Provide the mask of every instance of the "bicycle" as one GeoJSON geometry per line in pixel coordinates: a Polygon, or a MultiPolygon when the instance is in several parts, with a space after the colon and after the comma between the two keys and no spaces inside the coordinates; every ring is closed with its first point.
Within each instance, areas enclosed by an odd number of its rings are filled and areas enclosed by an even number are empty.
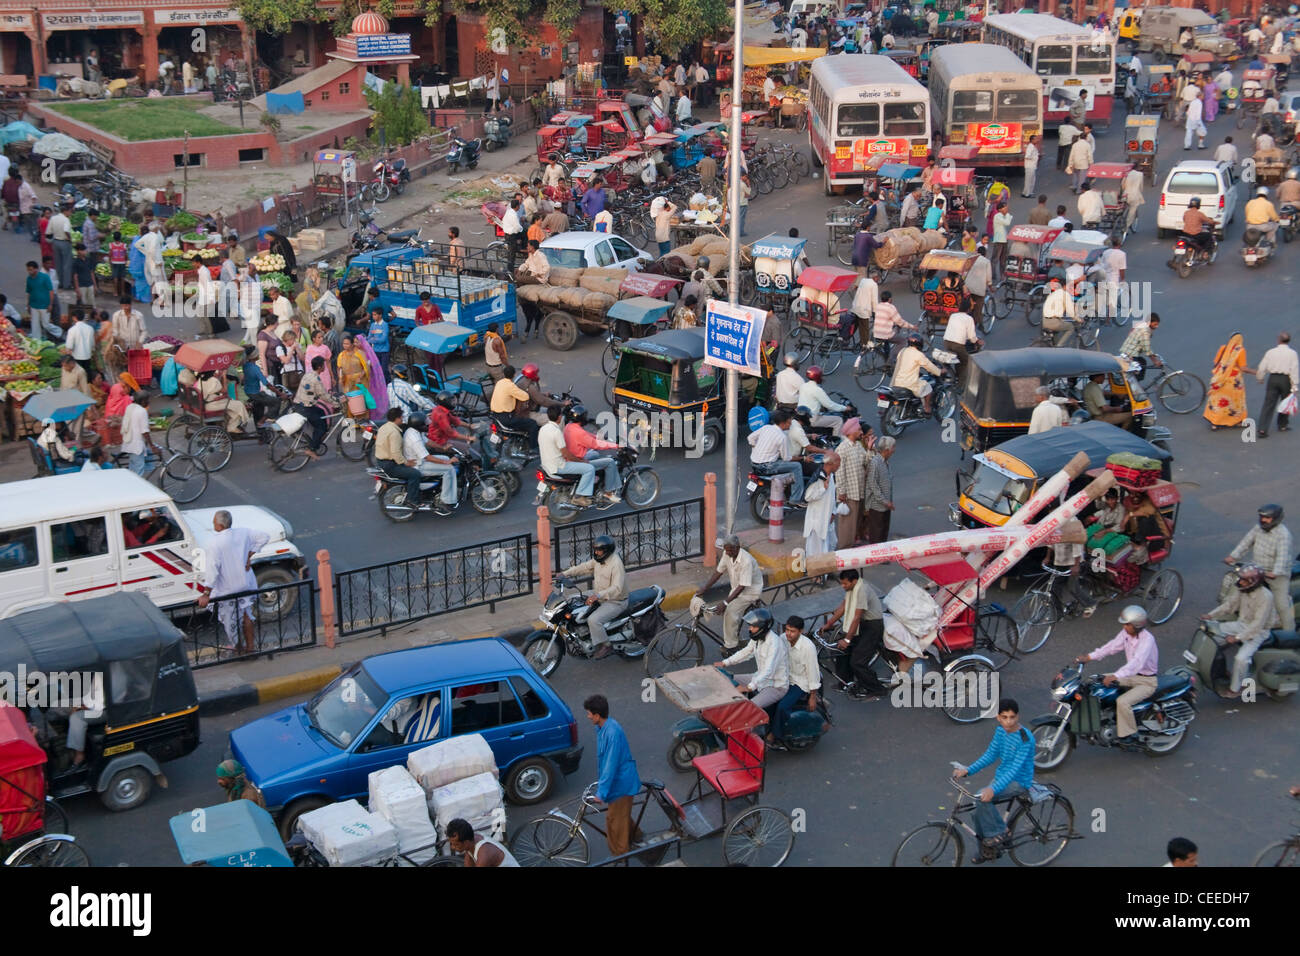
{"type": "Polygon", "coordinates": [[[1156,368],[1160,374],[1148,385],[1143,383],[1144,391],[1155,395],[1167,411],[1176,414],[1187,414],[1203,407],[1207,392],[1205,382],[1198,375],[1179,369],[1171,369],[1157,353],[1151,353],[1161,364],[1157,366],[1147,363],[1146,369],[1156,368]]]}
{"type": "MultiPolygon", "coordinates": [[[[373,444],[373,428],[367,423],[360,422],[340,411],[326,416],[326,422],[332,422],[320,444],[320,451],[324,451],[332,437],[340,455],[351,461],[362,461],[373,444]]],[[[280,431],[271,443],[268,454],[274,469],[286,472],[295,472],[302,469],[312,457],[308,453],[311,448],[311,423],[307,421],[291,435],[280,431]]]]}
{"type": "MultiPolygon", "coordinates": [[[[1253,867],[1292,867],[1300,865],[1300,829],[1287,839],[1266,846],[1256,857],[1252,864],[1253,867]]],[[[1295,799],[1300,799],[1300,793],[1293,788],[1292,795],[1295,799]]]]}
{"type": "MultiPolygon", "coordinates": [[[[0,843],[0,848],[8,852],[0,857],[0,867],[87,867],[91,865],[88,853],[76,843],[75,838],[69,834],[69,816],[60,804],[47,794],[40,808],[40,821],[38,826],[25,832],[30,838],[18,845],[17,840],[24,837],[18,836],[8,844],[0,843]]],[[[7,814],[27,813],[35,810],[40,800],[12,781],[0,777],[0,784],[5,784],[33,802],[24,806],[18,806],[0,811],[0,820],[7,814]]]]}
{"type": "MultiPolygon", "coordinates": [[[[695,616],[688,611],[663,625],[648,645],[644,657],[645,675],[652,677],[659,676],[670,671],[700,666],[704,658],[704,647],[701,634],[709,638],[722,651],[730,653],[739,648],[726,648],[724,637],[703,622],[705,612],[716,610],[719,604],[705,604],[695,616]]],[[[763,605],[761,600],[753,603],[745,612],[763,605]]]]}
{"type": "MultiPolygon", "coordinates": [[[[1045,866],[1057,859],[1071,840],[1082,838],[1074,830],[1074,809],[1055,784],[1035,784],[1029,793],[994,799],[994,803],[1008,802],[1016,804],[1007,821],[1007,838],[997,851],[997,858],[1005,851],[1018,866],[1033,867],[1045,866]]],[[[930,821],[905,836],[893,855],[890,866],[961,866],[965,856],[965,833],[978,843],[980,839],[973,826],[961,817],[974,811],[980,798],[949,778],[960,795],[945,821],[930,821]]]]}
{"type": "MultiPolygon", "coordinates": [[[[200,458],[183,451],[169,451],[164,459],[160,453],[147,453],[145,478],[151,481],[178,503],[188,503],[197,499],[206,491],[209,481],[209,471],[200,458]]],[[[114,465],[119,468],[129,468],[130,455],[120,451],[113,456],[114,465]]]]}
{"type": "Polygon", "coordinates": [[[302,199],[303,191],[284,193],[277,202],[276,228],[279,233],[286,236],[293,235],[307,227],[308,217],[302,199]]]}
{"type": "Polygon", "coordinates": [[[872,342],[866,348],[858,347],[852,366],[852,375],[859,388],[868,393],[875,393],[894,373],[893,352],[890,342],[872,342]]]}
{"type": "MultiPolygon", "coordinates": [[[[1058,588],[1071,574],[1070,569],[1060,569],[1048,564],[1042,564],[1043,573],[1035,577],[1029,590],[1020,598],[1012,609],[1011,616],[1019,629],[1019,640],[1016,649],[1026,654],[1039,650],[1048,639],[1055,625],[1067,617],[1081,616],[1085,611],[1073,602],[1066,602],[1058,592],[1058,588]]],[[[1080,580],[1081,587],[1090,588],[1090,584],[1080,571],[1080,580]]]]}

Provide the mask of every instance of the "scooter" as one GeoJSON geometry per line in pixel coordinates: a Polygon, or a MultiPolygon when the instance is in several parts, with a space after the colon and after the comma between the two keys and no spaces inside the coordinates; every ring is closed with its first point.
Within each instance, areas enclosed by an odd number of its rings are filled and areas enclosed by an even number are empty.
{"type": "Polygon", "coordinates": [[[509,145],[511,137],[511,120],[508,116],[496,114],[487,114],[484,119],[484,131],[483,148],[490,152],[498,148],[504,148],[509,145]]]}
{"type": "Polygon", "coordinates": [[[884,434],[891,437],[898,437],[911,425],[924,422],[931,418],[941,422],[955,417],[958,396],[955,372],[958,357],[937,348],[932,353],[932,358],[948,366],[941,377],[935,377],[923,371],[922,376],[932,384],[931,410],[928,416],[924,410],[923,400],[908,389],[886,385],[877,390],[877,407],[880,413],[881,429],[884,434]]]}
{"type": "MultiPolygon", "coordinates": [[[[1052,696],[1058,702],[1054,713],[1035,718],[1029,723],[1036,743],[1035,768],[1045,772],[1059,768],[1080,741],[1108,748],[1118,747],[1116,702],[1124,690],[1117,685],[1106,686],[1099,675],[1083,676],[1083,664],[1073,664],[1063,669],[1052,682],[1052,696]]],[[[1189,725],[1196,717],[1194,676],[1186,667],[1178,667],[1160,676],[1154,694],[1132,708],[1137,725],[1136,742],[1149,756],[1156,757],[1170,754],[1184,741],[1189,725]]]]}
{"type": "Polygon", "coordinates": [[[1195,269],[1210,266],[1217,256],[1217,240],[1212,232],[1209,232],[1208,248],[1202,249],[1190,241],[1187,235],[1180,235],[1173,248],[1171,258],[1166,265],[1176,270],[1180,278],[1189,278],[1195,269]]]}
{"type": "Polygon", "coordinates": [[[1295,205],[1285,204],[1279,209],[1279,222],[1278,231],[1285,243],[1289,243],[1295,238],[1300,212],[1295,205]]]}
{"type": "Polygon", "coordinates": [[[481,139],[465,140],[457,136],[446,156],[449,172],[454,175],[463,167],[473,170],[478,166],[482,144],[481,139]]]}
{"type": "MultiPolygon", "coordinates": [[[[523,656],[542,677],[549,677],[557,669],[565,653],[582,658],[591,658],[598,648],[592,644],[588,619],[600,603],[587,604],[587,597],[569,578],[559,575],[539,617],[546,626],[533,632],[524,641],[523,656]]],[[[612,650],[625,659],[633,660],[643,658],[647,647],[666,620],[661,608],[665,595],[663,587],[653,586],[629,591],[626,612],[604,625],[612,650]]]]}
{"type": "MultiPolygon", "coordinates": [[[[715,727],[694,715],[678,720],[672,727],[672,742],[667,755],[669,765],[677,772],[685,773],[693,770],[693,758],[720,751],[726,747],[728,738],[715,727]]],[[[811,749],[830,728],[832,721],[827,696],[820,689],[817,693],[817,707],[808,710],[808,695],[803,695],[796,703],[777,742],[784,749],[796,752],[811,749]]],[[[734,675],[724,668],[721,672],[734,681],[734,675]]]]}
{"type": "Polygon", "coordinates": [[[352,250],[356,253],[373,251],[386,245],[401,244],[419,245],[419,229],[414,229],[386,232],[375,221],[372,212],[363,209],[359,213],[358,228],[351,237],[352,250]]]}
{"type": "Polygon", "coordinates": [[[1243,245],[1241,251],[1242,260],[1247,268],[1255,268],[1260,264],[1271,259],[1276,249],[1276,243],[1274,239],[1267,237],[1265,233],[1258,229],[1248,225],[1245,229],[1243,236],[1243,245]]]}
{"type": "MultiPolygon", "coordinates": [[[[1252,676],[1257,685],[1271,698],[1281,700],[1300,691],[1300,634],[1294,631],[1273,630],[1254,655],[1252,661],[1252,676]]],[[[1182,656],[1201,679],[1216,695],[1221,696],[1228,690],[1232,663],[1228,658],[1229,650],[1240,646],[1228,644],[1218,621],[1202,621],[1182,656]]]]}
{"type": "MultiPolygon", "coordinates": [[[[750,495],[750,513],[759,525],[765,525],[769,522],[771,503],[771,488],[775,478],[782,478],[784,482],[784,499],[783,510],[788,511],[803,511],[807,504],[802,500],[793,503],[789,498],[789,482],[786,476],[762,474],[757,471],[749,471],[746,488],[750,495]]],[[[814,451],[802,463],[805,488],[820,475],[824,456],[814,451]]]]}

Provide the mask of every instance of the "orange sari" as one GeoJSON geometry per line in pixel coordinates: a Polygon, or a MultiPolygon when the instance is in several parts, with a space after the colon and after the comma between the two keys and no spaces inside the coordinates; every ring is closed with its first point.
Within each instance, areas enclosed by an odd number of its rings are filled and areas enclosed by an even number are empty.
{"type": "Polygon", "coordinates": [[[1243,372],[1247,369],[1247,357],[1241,333],[1236,333],[1216,352],[1207,401],[1203,417],[1215,427],[1237,426],[1246,418],[1247,414],[1243,372]]]}

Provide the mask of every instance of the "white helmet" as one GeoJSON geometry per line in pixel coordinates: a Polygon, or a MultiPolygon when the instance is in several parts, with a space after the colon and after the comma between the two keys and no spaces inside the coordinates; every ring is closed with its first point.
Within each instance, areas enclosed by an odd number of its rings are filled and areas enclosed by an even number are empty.
{"type": "Polygon", "coordinates": [[[1138,605],[1128,605],[1121,613],[1118,619],[1121,624],[1131,624],[1137,626],[1145,625],[1148,621],[1148,615],[1144,608],[1138,605]]]}
{"type": "Polygon", "coordinates": [[[1270,192],[1268,188],[1264,186],[1260,186],[1256,191],[1256,196],[1258,197],[1269,198],[1270,192]]]}

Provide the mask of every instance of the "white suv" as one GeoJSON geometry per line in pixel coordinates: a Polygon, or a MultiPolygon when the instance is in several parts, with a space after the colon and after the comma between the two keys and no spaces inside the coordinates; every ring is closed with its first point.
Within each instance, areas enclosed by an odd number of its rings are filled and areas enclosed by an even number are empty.
{"type": "Polygon", "coordinates": [[[1177,164],[1168,174],[1159,198],[1157,222],[1159,238],[1165,238],[1171,233],[1181,233],[1184,214],[1192,197],[1200,197],[1201,211],[1216,223],[1216,236],[1221,239],[1228,223],[1233,220],[1238,200],[1239,180],[1229,164],[1210,160],[1187,160],[1177,164]]]}

